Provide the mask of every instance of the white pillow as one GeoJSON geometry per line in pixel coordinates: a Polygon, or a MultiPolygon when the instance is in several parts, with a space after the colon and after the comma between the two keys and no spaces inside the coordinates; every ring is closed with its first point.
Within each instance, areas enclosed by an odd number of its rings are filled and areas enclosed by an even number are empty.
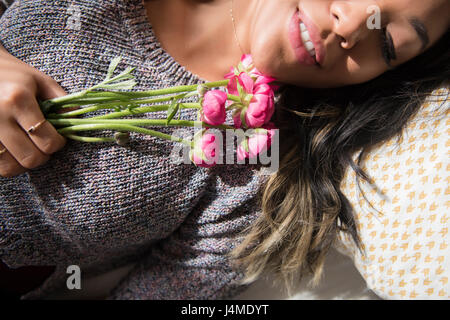
{"type": "Polygon", "coordinates": [[[434,92],[443,95],[438,99],[429,97],[404,133],[403,138],[398,145],[395,138],[380,145],[371,151],[364,164],[363,168],[374,181],[374,186],[361,181],[360,185],[368,199],[382,215],[378,214],[364,199],[356,184],[354,171],[349,167],[341,185],[341,189],[353,206],[357,219],[358,231],[367,255],[360,254],[349,236],[343,233],[339,235],[338,249],[352,258],[357,268],[366,281],[369,288],[382,298],[391,299],[450,299],[450,241],[448,232],[450,221],[449,177],[450,165],[450,119],[448,113],[449,105],[447,89],[441,89],[434,92]],[[376,192],[375,184],[385,195],[376,192]]]}

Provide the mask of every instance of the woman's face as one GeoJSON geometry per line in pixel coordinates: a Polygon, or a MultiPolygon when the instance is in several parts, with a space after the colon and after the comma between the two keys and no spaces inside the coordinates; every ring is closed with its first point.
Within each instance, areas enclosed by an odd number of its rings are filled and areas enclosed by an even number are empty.
{"type": "Polygon", "coordinates": [[[450,24],[450,0],[444,0],[301,0],[256,0],[254,14],[249,21],[249,32],[246,45],[252,54],[256,67],[262,72],[272,76],[281,82],[307,87],[335,87],[369,81],[393,67],[400,65],[418,55],[431,46],[446,32],[450,24]],[[301,36],[300,28],[308,30],[301,36]]]}

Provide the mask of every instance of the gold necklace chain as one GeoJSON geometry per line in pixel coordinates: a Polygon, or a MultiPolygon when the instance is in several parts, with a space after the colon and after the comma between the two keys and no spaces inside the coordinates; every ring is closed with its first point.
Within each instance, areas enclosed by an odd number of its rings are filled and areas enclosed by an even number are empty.
{"type": "Polygon", "coordinates": [[[239,42],[236,30],[235,21],[233,13],[233,6],[234,0],[231,0],[230,14],[233,26],[234,33],[235,39],[243,55],[244,54],[245,54],[239,42]]]}

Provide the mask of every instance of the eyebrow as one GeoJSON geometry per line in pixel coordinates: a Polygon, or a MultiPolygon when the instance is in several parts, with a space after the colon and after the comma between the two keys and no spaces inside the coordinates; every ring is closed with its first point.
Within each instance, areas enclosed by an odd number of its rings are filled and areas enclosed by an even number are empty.
{"type": "Polygon", "coordinates": [[[427,29],[423,23],[417,18],[413,17],[414,18],[409,19],[409,22],[416,32],[418,36],[422,43],[422,47],[421,50],[424,50],[428,45],[430,41],[427,29]]]}

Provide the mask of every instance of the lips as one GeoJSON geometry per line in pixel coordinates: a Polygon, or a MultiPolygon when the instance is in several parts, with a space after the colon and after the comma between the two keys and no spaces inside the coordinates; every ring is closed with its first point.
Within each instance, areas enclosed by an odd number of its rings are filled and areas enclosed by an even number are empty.
{"type": "Polygon", "coordinates": [[[288,35],[290,43],[299,62],[306,65],[312,65],[321,64],[324,59],[324,47],[323,47],[318,29],[309,17],[305,14],[297,9],[293,15],[290,21],[289,26],[289,30],[288,35]],[[316,54],[315,53],[315,58],[312,57],[302,40],[300,27],[300,23],[302,23],[305,25],[310,37],[310,41],[313,43],[316,54]]]}

